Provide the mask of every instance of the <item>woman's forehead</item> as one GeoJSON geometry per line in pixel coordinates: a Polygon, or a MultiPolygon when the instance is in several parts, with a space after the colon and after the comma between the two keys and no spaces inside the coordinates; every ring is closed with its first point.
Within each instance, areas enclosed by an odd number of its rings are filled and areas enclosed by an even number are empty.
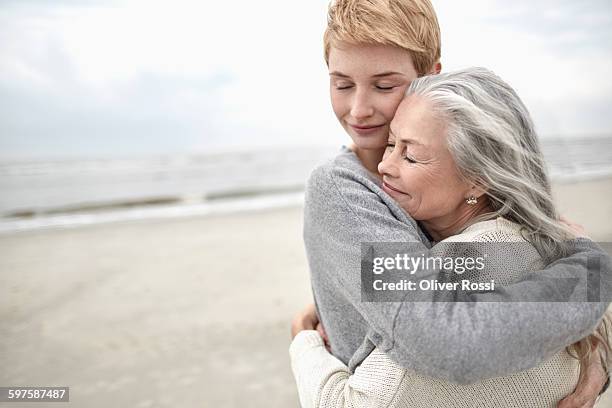
{"type": "Polygon", "coordinates": [[[390,125],[390,134],[392,133],[396,141],[400,141],[418,148],[431,148],[443,144],[445,141],[447,124],[445,120],[440,116],[434,108],[433,104],[425,98],[420,96],[408,95],[400,104],[390,125]]]}
{"type": "Polygon", "coordinates": [[[342,43],[338,46],[332,46],[330,50],[329,63],[329,72],[340,73],[347,76],[362,75],[374,76],[393,72],[397,74],[416,78],[417,73],[410,55],[406,50],[393,46],[377,44],[354,44],[342,43]]]}

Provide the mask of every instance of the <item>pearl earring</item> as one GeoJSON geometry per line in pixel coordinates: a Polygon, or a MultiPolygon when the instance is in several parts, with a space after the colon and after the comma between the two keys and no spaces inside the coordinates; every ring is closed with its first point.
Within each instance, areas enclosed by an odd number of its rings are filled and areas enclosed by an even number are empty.
{"type": "Polygon", "coordinates": [[[478,203],[478,199],[472,195],[468,198],[466,199],[466,203],[469,205],[476,205],[478,203]]]}

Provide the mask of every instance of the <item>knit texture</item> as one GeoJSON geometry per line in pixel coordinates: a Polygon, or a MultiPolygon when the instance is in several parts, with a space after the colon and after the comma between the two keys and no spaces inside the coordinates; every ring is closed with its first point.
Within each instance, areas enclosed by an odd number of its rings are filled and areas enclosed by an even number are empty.
{"type": "MultiPolygon", "coordinates": [[[[579,363],[564,350],[555,354],[551,358],[534,368],[506,376],[493,378],[467,385],[462,385],[422,375],[401,367],[378,348],[374,349],[351,376],[347,366],[327,352],[317,331],[305,331],[298,334],[290,347],[291,362],[303,408],[316,407],[383,407],[446,408],[503,407],[530,408],[555,407],[558,401],[573,392],[579,376],[579,363]]],[[[518,225],[500,218],[475,224],[460,234],[452,237],[446,242],[524,242],[518,225]]],[[[526,272],[520,265],[536,265],[542,261],[534,247],[525,245],[520,248],[532,248],[520,254],[512,253],[498,255],[503,259],[521,256],[524,262],[514,263],[487,269],[492,278],[504,283],[520,278],[526,272]]],[[[449,248],[442,245],[434,247],[434,255],[446,256],[443,251],[436,251],[436,247],[449,248]]],[[[508,246],[512,252],[518,246],[508,246]]]]}
{"type": "MultiPolygon", "coordinates": [[[[304,239],[311,275],[313,294],[321,320],[331,340],[332,354],[352,371],[377,347],[399,365],[423,375],[462,384],[469,384],[490,378],[508,375],[537,366],[576,341],[591,333],[598,324],[608,304],[577,302],[582,299],[574,288],[585,286],[587,271],[584,260],[586,256],[602,256],[601,270],[608,281],[612,273],[609,259],[597,245],[587,240],[572,240],[572,256],[555,262],[544,270],[535,269],[513,285],[496,287],[496,292],[470,294],[469,302],[446,304],[433,304],[423,297],[419,303],[408,297],[405,302],[361,302],[360,242],[406,242],[417,253],[428,251],[429,241],[414,221],[380,188],[379,181],[363,167],[354,153],[346,150],[334,159],[314,170],[307,184],[304,214],[304,239]],[[556,303],[529,302],[519,303],[526,295],[556,303]],[[505,303],[481,302],[505,300],[505,303]],[[562,280],[557,277],[574,278],[562,280]]],[[[420,296],[429,296],[428,291],[420,291],[420,296]]]]}

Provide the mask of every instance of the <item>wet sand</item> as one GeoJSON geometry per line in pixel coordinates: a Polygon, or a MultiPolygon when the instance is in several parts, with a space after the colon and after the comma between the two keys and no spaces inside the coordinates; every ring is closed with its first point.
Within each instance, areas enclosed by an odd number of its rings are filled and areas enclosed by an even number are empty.
{"type": "MultiPolygon", "coordinates": [[[[293,314],[310,300],[310,289],[301,236],[301,207],[221,216],[117,223],[62,230],[45,230],[0,235],[0,385],[70,386],[71,407],[297,407],[298,402],[288,360],[289,322],[293,314]]],[[[555,192],[563,213],[571,219],[584,225],[594,239],[612,241],[612,178],[557,186],[555,192]]],[[[61,407],[60,403],[4,404],[8,407],[61,407]]],[[[607,395],[602,407],[612,407],[612,398],[607,395]]]]}

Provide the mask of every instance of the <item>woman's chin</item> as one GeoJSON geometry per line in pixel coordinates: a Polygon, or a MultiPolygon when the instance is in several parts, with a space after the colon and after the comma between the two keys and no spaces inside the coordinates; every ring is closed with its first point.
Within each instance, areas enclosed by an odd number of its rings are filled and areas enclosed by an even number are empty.
{"type": "Polygon", "coordinates": [[[386,145],[386,144],[381,145],[380,143],[360,143],[354,140],[353,138],[353,142],[358,149],[363,150],[379,151],[384,149],[386,145]]]}
{"type": "Polygon", "coordinates": [[[387,137],[366,137],[351,135],[353,142],[359,149],[366,150],[381,150],[386,148],[387,141],[387,137]]]}
{"type": "Polygon", "coordinates": [[[404,204],[400,203],[400,207],[412,218],[416,221],[421,221],[425,220],[421,213],[416,209],[414,205],[409,205],[405,203],[404,204]]]}
{"type": "Polygon", "coordinates": [[[418,216],[415,212],[411,212],[410,210],[403,206],[402,207],[407,214],[416,221],[419,221],[418,216]]]}
{"type": "Polygon", "coordinates": [[[396,202],[404,211],[407,214],[412,218],[416,220],[418,219],[414,216],[418,216],[417,215],[414,211],[411,211],[412,207],[407,205],[400,200],[396,199],[398,198],[392,196],[396,202]]]}

